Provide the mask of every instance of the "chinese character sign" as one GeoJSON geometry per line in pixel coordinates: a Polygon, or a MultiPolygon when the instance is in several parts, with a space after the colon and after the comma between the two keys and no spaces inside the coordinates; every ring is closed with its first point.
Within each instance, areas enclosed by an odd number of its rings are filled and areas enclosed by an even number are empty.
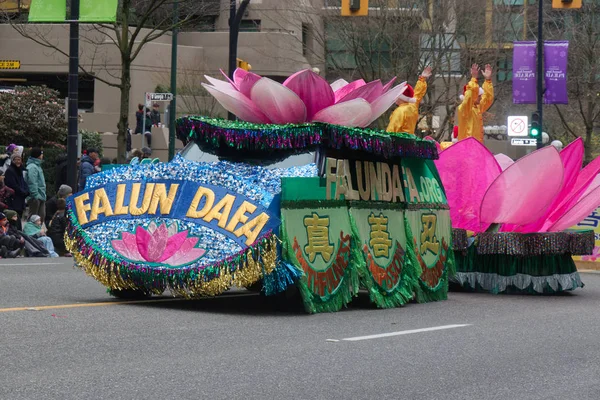
{"type": "Polygon", "coordinates": [[[524,42],[514,42],[513,59],[513,104],[532,104],[536,103],[536,42],[532,41],[526,41],[524,42]]]}
{"type": "Polygon", "coordinates": [[[567,79],[568,41],[546,41],[544,45],[545,79],[545,87],[544,100],[545,104],[568,104],[567,85],[567,79]]]}

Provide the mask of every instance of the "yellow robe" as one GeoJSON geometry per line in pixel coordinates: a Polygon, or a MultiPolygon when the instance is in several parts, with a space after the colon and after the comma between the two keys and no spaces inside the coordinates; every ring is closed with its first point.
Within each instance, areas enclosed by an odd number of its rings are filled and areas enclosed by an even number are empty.
{"type": "Polygon", "coordinates": [[[474,137],[483,144],[483,127],[482,114],[490,108],[494,100],[494,90],[491,80],[486,80],[483,85],[483,94],[479,105],[475,107],[475,102],[479,94],[479,86],[476,78],[472,78],[468,85],[462,102],[458,107],[458,141],[471,137],[474,137]]]}
{"type": "Polygon", "coordinates": [[[420,77],[414,89],[414,97],[417,103],[404,103],[398,106],[392,114],[386,131],[390,133],[408,133],[414,135],[419,116],[419,105],[426,93],[427,89],[427,84],[424,77],[420,77]]]}

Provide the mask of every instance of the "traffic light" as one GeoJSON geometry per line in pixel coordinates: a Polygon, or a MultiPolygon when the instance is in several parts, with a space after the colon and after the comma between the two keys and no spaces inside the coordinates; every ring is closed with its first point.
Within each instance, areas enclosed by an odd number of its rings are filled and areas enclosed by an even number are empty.
{"type": "Polygon", "coordinates": [[[540,121],[540,116],[538,112],[534,112],[531,117],[531,122],[530,126],[529,135],[532,138],[539,140],[541,140],[541,135],[542,129],[540,121]]]}
{"type": "Polygon", "coordinates": [[[582,0],[552,0],[552,8],[557,9],[577,9],[582,7],[582,0]]]}
{"type": "Polygon", "coordinates": [[[368,0],[342,0],[341,7],[341,16],[368,16],[368,0]]]}
{"type": "Polygon", "coordinates": [[[237,67],[244,70],[249,71],[253,68],[252,67],[249,63],[244,61],[244,60],[237,58],[237,67]]]}

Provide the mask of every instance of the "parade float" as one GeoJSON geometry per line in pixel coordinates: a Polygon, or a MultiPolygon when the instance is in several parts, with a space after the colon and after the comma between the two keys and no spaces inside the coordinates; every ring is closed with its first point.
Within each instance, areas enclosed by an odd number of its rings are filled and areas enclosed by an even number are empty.
{"type": "Polygon", "coordinates": [[[592,254],[594,247],[594,232],[582,230],[574,231],[569,229],[585,219],[600,203],[600,159],[595,160],[582,169],[584,150],[583,141],[578,139],[559,152],[552,146],[544,147],[514,162],[505,156],[494,157],[482,144],[472,138],[454,144],[443,151],[435,162],[446,191],[454,232],[454,244],[456,273],[451,280],[464,289],[497,293],[554,293],[584,287],[572,256],[592,254]]]}
{"type": "Polygon", "coordinates": [[[450,216],[446,196],[433,160],[439,156],[434,143],[411,135],[393,134],[366,128],[392,105],[405,88],[404,84],[340,80],[330,84],[310,70],[297,72],[282,84],[239,69],[230,82],[207,77],[206,89],[228,110],[240,119],[235,121],[203,117],[187,117],[177,120],[178,136],[187,147],[169,163],[135,163],[89,177],[84,190],[70,197],[68,206],[69,224],[66,235],[67,247],[73,254],[76,265],[115,294],[132,292],[150,295],[166,292],[190,298],[218,295],[232,287],[257,287],[268,297],[297,286],[307,312],[337,311],[349,304],[362,288],[377,307],[400,307],[413,299],[423,302],[446,299],[453,258],[450,216]],[[280,161],[309,152],[315,155],[313,164],[282,168],[280,161]],[[208,163],[198,162],[194,154],[215,154],[220,161],[208,163]]]}

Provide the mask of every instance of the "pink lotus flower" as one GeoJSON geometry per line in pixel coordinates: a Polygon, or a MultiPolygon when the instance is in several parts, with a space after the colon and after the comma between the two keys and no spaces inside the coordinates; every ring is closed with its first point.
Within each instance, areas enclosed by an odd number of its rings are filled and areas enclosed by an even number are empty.
{"type": "Polygon", "coordinates": [[[555,232],[570,228],[580,222],[600,205],[600,158],[596,159],[582,169],[584,146],[581,137],[559,152],[552,146],[544,147],[512,163],[505,156],[495,157],[477,140],[470,138],[459,142],[440,153],[439,159],[435,162],[447,195],[453,227],[479,232],[485,231],[492,224],[502,224],[501,231],[529,233],[534,232],[555,232]]]}
{"type": "Polygon", "coordinates": [[[406,87],[405,82],[390,89],[396,78],[384,85],[378,80],[367,83],[362,79],[349,83],[343,80],[339,80],[329,85],[325,79],[308,69],[297,72],[288,78],[281,84],[270,79],[238,68],[234,73],[233,82],[224,74],[228,81],[223,81],[206,76],[210,84],[201,84],[224,108],[244,121],[255,123],[271,123],[278,124],[312,122],[321,122],[349,126],[365,127],[372,123],[391,106],[406,87]]]}
{"type": "Polygon", "coordinates": [[[171,224],[168,229],[165,223],[159,226],[152,222],[146,230],[139,225],[136,229],[135,234],[127,232],[123,232],[121,240],[112,240],[112,246],[120,255],[132,261],[139,261],[165,264],[174,267],[190,263],[200,258],[205,254],[205,250],[200,248],[195,247],[199,239],[196,237],[187,237],[188,230],[178,232],[177,223],[171,224]]]}

